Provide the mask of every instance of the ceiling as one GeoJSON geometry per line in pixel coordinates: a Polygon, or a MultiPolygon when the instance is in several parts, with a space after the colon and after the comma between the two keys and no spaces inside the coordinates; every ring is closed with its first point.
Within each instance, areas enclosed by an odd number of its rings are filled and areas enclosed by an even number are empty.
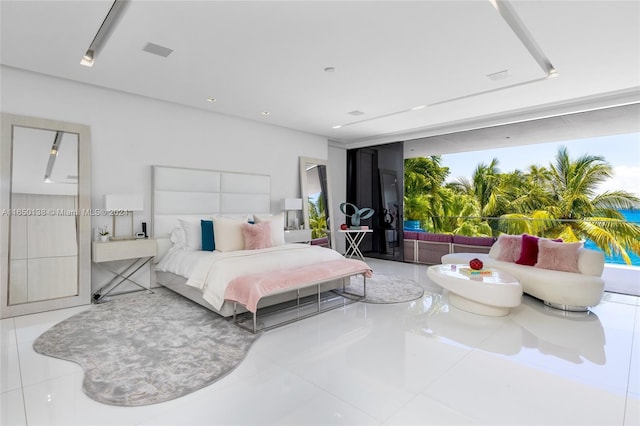
{"type": "MultiPolygon", "coordinates": [[[[404,157],[407,158],[475,151],[489,149],[552,142],[572,141],[619,134],[638,133],[638,149],[634,152],[628,152],[629,158],[640,166],[640,103],[639,103],[566,114],[554,115],[544,118],[486,127],[465,131],[459,131],[409,140],[404,143],[404,157]]],[[[603,151],[616,148],[602,146],[603,151]]]]}
{"type": "Polygon", "coordinates": [[[488,0],[448,1],[131,1],[91,68],[79,64],[110,8],[112,1],[0,1],[1,64],[14,67],[320,135],[348,147],[411,139],[547,116],[552,109],[558,114],[640,102],[640,1],[496,1],[516,16],[511,22],[488,0]],[[149,42],[174,50],[166,58],[142,50],[149,42]],[[559,73],[551,78],[531,51],[538,51],[559,73]],[[508,23],[520,24],[520,32],[508,23]]]}

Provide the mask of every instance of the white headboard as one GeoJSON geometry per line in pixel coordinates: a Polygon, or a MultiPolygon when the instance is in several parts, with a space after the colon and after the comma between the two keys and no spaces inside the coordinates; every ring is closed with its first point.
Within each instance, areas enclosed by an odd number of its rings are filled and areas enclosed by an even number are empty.
{"type": "MultiPolygon", "coordinates": [[[[160,240],[167,238],[179,218],[193,218],[210,217],[216,215],[230,215],[269,214],[271,203],[271,178],[267,175],[162,166],[152,166],[152,206],[150,235],[160,240]]],[[[164,245],[168,246],[168,242],[159,242],[159,259],[164,253],[164,245]]]]}

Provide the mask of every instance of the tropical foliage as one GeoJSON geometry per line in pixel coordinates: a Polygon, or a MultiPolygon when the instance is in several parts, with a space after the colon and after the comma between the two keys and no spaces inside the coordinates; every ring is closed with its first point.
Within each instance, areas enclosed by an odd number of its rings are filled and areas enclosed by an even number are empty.
{"type": "Polygon", "coordinates": [[[450,214],[448,208],[453,194],[444,186],[445,180],[449,173],[449,169],[440,165],[441,157],[437,156],[414,158],[405,160],[404,174],[405,188],[404,198],[405,220],[419,220],[423,226],[430,230],[442,229],[444,225],[443,218],[450,214]]]}
{"type": "Polygon", "coordinates": [[[527,233],[544,237],[561,238],[565,241],[591,240],[608,255],[621,255],[625,262],[630,263],[628,252],[640,253],[640,225],[626,222],[619,210],[640,208],[640,198],[626,191],[610,191],[599,193],[598,187],[612,177],[612,167],[602,156],[586,155],[572,160],[566,148],[561,146],[554,161],[548,167],[533,165],[526,171],[501,172],[498,167],[498,160],[494,158],[489,164],[479,163],[473,173],[471,179],[459,178],[445,185],[449,172],[448,168],[441,165],[441,157],[437,156],[405,160],[405,218],[419,220],[426,231],[467,235],[490,235],[527,233]]]}
{"type": "Polygon", "coordinates": [[[327,222],[325,212],[326,211],[324,197],[321,193],[314,202],[312,198],[309,198],[308,202],[309,214],[309,226],[312,232],[312,239],[321,238],[327,236],[327,222]]]}

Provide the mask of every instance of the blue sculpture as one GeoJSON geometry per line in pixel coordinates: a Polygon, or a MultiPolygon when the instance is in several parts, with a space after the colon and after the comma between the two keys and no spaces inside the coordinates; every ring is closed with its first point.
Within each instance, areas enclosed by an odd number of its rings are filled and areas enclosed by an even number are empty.
{"type": "Polygon", "coordinates": [[[374,214],[374,210],[371,208],[366,208],[358,209],[358,207],[350,203],[344,202],[340,204],[340,211],[346,216],[351,218],[351,225],[355,227],[359,227],[361,220],[370,218],[374,214]],[[353,210],[353,214],[348,214],[346,210],[350,206],[353,210]]]}

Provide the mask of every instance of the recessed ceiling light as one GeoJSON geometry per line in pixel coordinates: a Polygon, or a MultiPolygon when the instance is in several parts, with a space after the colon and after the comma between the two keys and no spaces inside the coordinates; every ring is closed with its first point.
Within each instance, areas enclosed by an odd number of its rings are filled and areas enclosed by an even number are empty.
{"type": "Polygon", "coordinates": [[[415,110],[419,110],[424,108],[427,106],[425,105],[419,105],[421,106],[417,106],[412,108],[411,109],[415,111],[415,110]]]}
{"type": "Polygon", "coordinates": [[[270,112],[266,111],[264,111],[260,113],[264,116],[266,116],[270,115],[270,112]]]}
{"type": "Polygon", "coordinates": [[[338,125],[331,127],[334,129],[338,129],[342,127],[342,125],[338,125]]]}
{"type": "Polygon", "coordinates": [[[349,115],[356,116],[364,115],[364,112],[357,110],[352,111],[348,112],[349,115]]]}
{"type": "Polygon", "coordinates": [[[335,72],[335,67],[326,67],[325,66],[324,71],[330,73],[335,72]]]}
{"type": "Polygon", "coordinates": [[[211,103],[212,103],[216,102],[216,98],[210,97],[211,98],[207,98],[207,101],[211,103]]]}

